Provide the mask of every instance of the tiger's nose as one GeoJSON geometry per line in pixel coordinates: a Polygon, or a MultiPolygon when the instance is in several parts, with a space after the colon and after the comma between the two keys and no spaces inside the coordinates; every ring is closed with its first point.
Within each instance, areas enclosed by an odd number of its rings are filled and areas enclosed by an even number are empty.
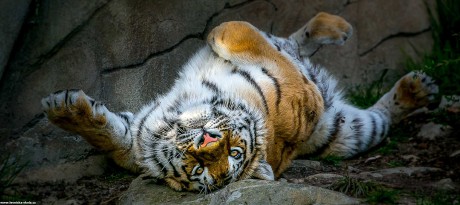
{"type": "Polygon", "coordinates": [[[204,130],[199,142],[199,147],[202,148],[209,146],[213,144],[218,144],[215,142],[218,142],[222,137],[220,133],[218,131],[204,130]]]}

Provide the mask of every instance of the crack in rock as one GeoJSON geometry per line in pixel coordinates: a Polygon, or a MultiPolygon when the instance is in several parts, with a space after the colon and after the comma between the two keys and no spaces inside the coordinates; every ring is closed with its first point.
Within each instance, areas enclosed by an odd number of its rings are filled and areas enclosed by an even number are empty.
{"type": "Polygon", "coordinates": [[[80,24],[73,29],[63,38],[55,45],[51,48],[51,50],[40,56],[39,57],[37,61],[31,64],[33,66],[39,66],[43,64],[45,62],[53,57],[66,43],[80,32],[83,28],[89,24],[89,23],[96,15],[98,13],[109,4],[112,0],[108,0],[107,2],[95,9],[93,13],[85,20],[80,24]]]}
{"type": "MultiPolygon", "coordinates": [[[[249,0],[244,2],[242,2],[234,5],[230,5],[228,1],[222,9],[212,14],[206,21],[205,27],[202,32],[197,33],[188,35],[183,38],[177,43],[172,46],[161,51],[149,54],[147,57],[139,62],[127,65],[119,66],[105,69],[100,73],[103,75],[108,74],[122,70],[127,69],[135,69],[146,64],[150,59],[160,56],[164,55],[171,52],[182,44],[186,41],[192,39],[196,39],[205,40],[205,34],[209,32],[209,28],[215,17],[219,16],[223,12],[227,10],[240,8],[255,1],[256,0],[249,0]]],[[[267,0],[263,0],[273,5],[277,9],[275,5],[267,0]]]]}
{"type": "Polygon", "coordinates": [[[379,46],[385,42],[392,39],[402,37],[412,37],[420,35],[431,30],[431,27],[429,27],[419,31],[413,32],[397,32],[399,33],[389,35],[383,38],[377,43],[373,46],[365,51],[361,53],[359,53],[359,57],[362,57],[366,55],[371,52],[379,46]]]}
{"type": "Polygon", "coordinates": [[[149,55],[144,59],[140,62],[128,65],[123,66],[113,67],[108,69],[104,69],[101,73],[103,75],[108,74],[122,70],[127,69],[134,69],[139,67],[145,64],[151,59],[171,52],[178,47],[183,43],[188,40],[193,39],[202,39],[202,33],[197,33],[195,34],[190,34],[181,39],[179,42],[170,47],[158,52],[153,53],[149,55]]]}

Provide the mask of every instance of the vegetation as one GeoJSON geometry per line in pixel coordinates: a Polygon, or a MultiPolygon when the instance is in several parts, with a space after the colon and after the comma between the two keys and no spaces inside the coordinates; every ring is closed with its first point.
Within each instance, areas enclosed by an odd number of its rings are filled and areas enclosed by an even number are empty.
{"type": "Polygon", "coordinates": [[[380,203],[391,204],[395,203],[398,198],[399,191],[393,189],[387,188],[372,181],[364,181],[347,176],[339,180],[330,187],[332,189],[346,194],[354,197],[365,198],[367,203],[371,204],[380,203]]]}
{"type": "Polygon", "coordinates": [[[371,192],[367,198],[366,202],[370,204],[396,204],[398,199],[399,199],[399,193],[401,193],[397,190],[386,188],[382,188],[384,189],[380,189],[377,191],[371,192]]]}
{"type": "Polygon", "coordinates": [[[347,93],[348,100],[354,105],[356,106],[364,109],[369,107],[376,103],[385,92],[383,88],[384,77],[386,76],[388,70],[384,70],[384,71],[381,76],[378,80],[373,82],[369,85],[364,85],[366,86],[361,85],[357,86],[351,90],[347,93]]]}
{"type": "Polygon", "coordinates": [[[343,157],[340,157],[332,155],[329,155],[325,157],[311,157],[311,160],[320,161],[330,165],[337,166],[335,167],[339,166],[344,159],[343,157]]]}
{"type": "Polygon", "coordinates": [[[19,160],[15,160],[9,155],[8,155],[3,158],[0,159],[0,200],[9,198],[5,193],[5,189],[11,186],[12,183],[17,176],[24,168],[27,164],[28,163],[22,164],[19,163],[19,160]]]}
{"type": "Polygon", "coordinates": [[[429,10],[432,31],[434,43],[432,52],[428,55],[426,55],[420,63],[412,59],[408,59],[406,65],[409,70],[421,70],[425,72],[436,80],[440,88],[440,94],[447,95],[460,94],[460,14],[460,1],[456,0],[436,0],[437,6],[435,10],[429,10]]]}
{"type": "Polygon", "coordinates": [[[453,195],[443,191],[438,191],[440,192],[435,192],[433,195],[429,196],[424,195],[420,196],[415,196],[418,198],[417,203],[417,205],[449,205],[457,203],[460,201],[460,196],[456,195],[453,195]]]}

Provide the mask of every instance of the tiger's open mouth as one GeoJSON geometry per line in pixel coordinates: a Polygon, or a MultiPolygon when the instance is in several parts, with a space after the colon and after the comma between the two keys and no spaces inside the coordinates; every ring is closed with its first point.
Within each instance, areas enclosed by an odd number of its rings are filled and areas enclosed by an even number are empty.
{"type": "Polygon", "coordinates": [[[211,131],[204,131],[198,143],[198,147],[200,148],[203,148],[211,145],[214,144],[220,140],[222,136],[221,137],[220,133],[215,132],[211,131]]]}

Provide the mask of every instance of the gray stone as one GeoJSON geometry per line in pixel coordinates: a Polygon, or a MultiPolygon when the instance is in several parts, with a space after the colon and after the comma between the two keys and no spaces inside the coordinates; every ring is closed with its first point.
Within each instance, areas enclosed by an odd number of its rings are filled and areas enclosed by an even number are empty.
{"type": "Polygon", "coordinates": [[[321,162],[317,161],[309,160],[294,160],[290,166],[290,168],[305,168],[317,170],[321,170],[322,168],[321,162]]]}
{"type": "Polygon", "coordinates": [[[19,34],[22,25],[26,16],[31,0],[2,0],[0,3],[0,65],[0,80],[2,77],[3,71],[4,71],[14,44],[19,34]]]}
{"type": "Polygon", "coordinates": [[[142,177],[138,177],[131,184],[128,190],[121,195],[119,204],[360,204],[358,200],[347,196],[341,193],[317,187],[305,185],[287,183],[283,182],[256,180],[244,180],[233,183],[218,191],[206,195],[187,192],[177,192],[172,190],[164,185],[152,183],[153,180],[143,180],[142,177]]]}
{"type": "Polygon", "coordinates": [[[457,150],[455,151],[448,156],[452,157],[455,157],[459,155],[460,155],[460,150],[457,150]]]}
{"type": "Polygon", "coordinates": [[[79,179],[90,176],[98,176],[103,174],[107,166],[107,158],[101,154],[97,156],[91,156],[85,159],[81,160],[54,165],[42,166],[24,171],[16,177],[14,183],[23,184],[31,182],[65,182],[75,182],[79,179]]]}
{"type": "Polygon", "coordinates": [[[80,136],[68,133],[59,129],[52,125],[45,119],[41,119],[36,125],[22,133],[20,138],[11,140],[2,147],[2,153],[10,155],[10,159],[18,162],[18,165],[28,164],[27,166],[16,178],[15,183],[40,182],[47,182],[62,181],[73,182],[85,176],[90,176],[101,175],[107,166],[107,160],[105,156],[95,153],[92,147],[83,140],[80,136]]]}
{"type": "Polygon", "coordinates": [[[122,69],[111,72],[107,72],[102,75],[102,83],[105,90],[100,99],[107,104],[108,108],[115,111],[121,111],[125,110],[135,112],[143,105],[151,100],[156,96],[165,93],[169,90],[178,74],[182,65],[186,63],[187,57],[192,55],[195,51],[204,45],[203,41],[196,39],[190,39],[185,41],[175,49],[169,53],[149,59],[145,64],[135,68],[136,69],[122,69]],[[126,90],[131,90],[131,92],[126,92],[126,90]],[[145,93],[150,93],[150,95],[145,95],[145,93]]]}
{"type": "Polygon", "coordinates": [[[365,176],[370,176],[375,178],[379,178],[395,174],[401,174],[409,176],[413,176],[413,175],[429,173],[434,172],[438,172],[442,171],[442,170],[438,168],[428,167],[394,167],[396,168],[391,168],[379,170],[368,172],[362,172],[358,175],[365,176]]]}
{"type": "Polygon", "coordinates": [[[339,180],[344,178],[344,176],[336,174],[326,173],[319,173],[321,174],[317,174],[311,175],[305,178],[304,180],[307,184],[311,184],[322,187],[328,187],[332,185],[338,181],[339,180]]]}
{"type": "Polygon", "coordinates": [[[435,140],[440,137],[443,137],[448,135],[452,132],[452,128],[451,126],[438,124],[431,122],[428,123],[421,126],[419,133],[417,133],[417,137],[419,137],[423,139],[431,140],[435,140]]]}
{"type": "Polygon", "coordinates": [[[440,190],[450,191],[455,190],[458,186],[449,178],[445,178],[447,179],[442,179],[432,184],[433,187],[440,190]]]}
{"type": "Polygon", "coordinates": [[[442,96],[441,103],[440,101],[439,107],[440,109],[444,109],[449,111],[452,112],[456,113],[460,112],[460,96],[456,95],[451,95],[453,96],[442,96]]]}

